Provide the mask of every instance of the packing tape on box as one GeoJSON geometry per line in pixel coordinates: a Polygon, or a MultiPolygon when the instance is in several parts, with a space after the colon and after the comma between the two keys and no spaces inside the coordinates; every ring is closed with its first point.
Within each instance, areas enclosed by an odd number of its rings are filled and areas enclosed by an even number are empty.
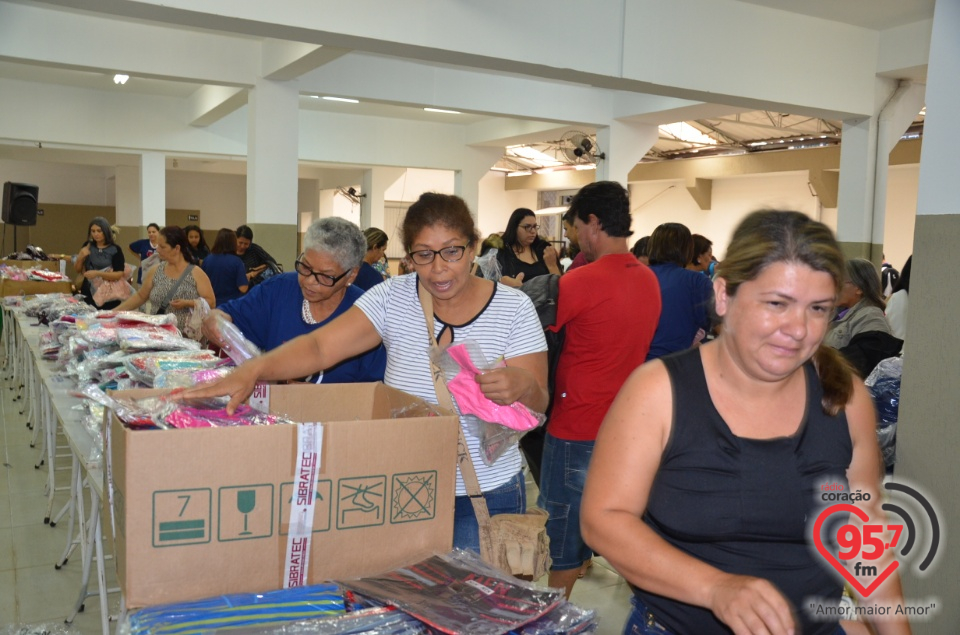
{"type": "Polygon", "coordinates": [[[270,393],[270,388],[269,384],[263,383],[257,383],[247,403],[254,409],[264,413],[269,413],[270,393]]]}
{"type": "Polygon", "coordinates": [[[291,505],[284,571],[284,588],[289,588],[306,586],[308,577],[310,548],[315,502],[315,487],[320,468],[320,459],[322,451],[323,427],[321,423],[301,423],[297,425],[298,431],[294,493],[291,505]]]}

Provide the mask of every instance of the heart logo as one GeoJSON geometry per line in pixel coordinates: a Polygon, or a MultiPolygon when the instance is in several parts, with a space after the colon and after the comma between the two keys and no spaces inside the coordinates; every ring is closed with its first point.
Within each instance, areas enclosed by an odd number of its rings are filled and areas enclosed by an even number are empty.
{"type": "Polygon", "coordinates": [[[888,577],[898,568],[899,562],[894,559],[883,571],[879,573],[874,581],[866,587],[826,548],[822,541],[822,525],[829,516],[838,512],[848,512],[854,514],[866,524],[869,520],[869,516],[862,510],[850,504],[835,504],[825,509],[817,518],[813,531],[813,537],[816,548],[825,559],[864,597],[868,597],[888,577]]]}

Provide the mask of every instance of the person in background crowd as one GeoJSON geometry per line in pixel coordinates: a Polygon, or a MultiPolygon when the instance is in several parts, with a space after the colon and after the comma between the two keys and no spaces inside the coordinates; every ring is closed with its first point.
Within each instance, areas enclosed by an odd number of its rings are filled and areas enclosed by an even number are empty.
{"type": "Polygon", "coordinates": [[[512,214],[503,235],[505,248],[497,253],[497,258],[500,263],[502,275],[500,282],[519,289],[522,283],[538,276],[550,274],[560,274],[558,253],[550,244],[538,235],[539,225],[533,211],[526,208],[518,208],[512,214]]]}
{"type": "Polygon", "coordinates": [[[881,294],[879,274],[871,261],[861,258],[855,258],[847,261],[845,265],[845,278],[835,305],[839,311],[831,323],[823,344],[836,349],[844,349],[854,337],[864,332],[877,331],[890,334],[891,329],[884,315],[885,303],[881,294]]]}
{"type": "Polygon", "coordinates": [[[199,226],[195,225],[187,225],[184,229],[187,235],[189,245],[198,264],[202,266],[204,260],[211,252],[205,240],[205,238],[199,226]]]}
{"type": "Polygon", "coordinates": [[[693,240],[688,228],[680,223],[665,223],[657,227],[651,235],[649,245],[650,266],[659,280],[662,305],[659,324],[648,354],[648,360],[686,349],[698,343],[710,328],[710,304],[714,295],[710,278],[684,268],[693,258],[693,240]]]}
{"type": "Polygon", "coordinates": [[[886,310],[886,316],[894,336],[905,341],[909,303],[909,292],[912,262],[912,254],[907,260],[901,270],[899,278],[887,303],[886,310]]]}
{"type": "Polygon", "coordinates": [[[238,298],[248,291],[249,287],[245,267],[242,261],[236,254],[236,245],[237,241],[235,231],[228,228],[221,228],[218,233],[212,250],[202,262],[201,267],[209,278],[216,297],[217,306],[238,298]]]}
{"type": "Polygon", "coordinates": [[[380,273],[384,279],[391,277],[389,270],[389,264],[386,253],[387,245],[389,239],[385,231],[376,228],[369,228],[364,230],[364,234],[367,239],[368,245],[368,251],[364,260],[380,273]],[[375,256],[378,256],[375,260],[371,261],[375,256]]]}
{"type": "MultiPolygon", "coordinates": [[[[724,329],[714,342],[640,366],[626,381],[601,426],[587,476],[581,512],[583,536],[634,587],[633,609],[623,633],[671,635],[727,635],[733,633],[840,635],[849,625],[815,615],[810,608],[811,597],[826,607],[839,605],[844,583],[810,544],[811,526],[826,505],[820,496],[823,483],[842,483],[846,491],[870,493],[869,501],[856,504],[876,524],[883,525],[881,470],[872,397],[833,350],[822,344],[844,276],[843,256],[829,228],[799,212],[765,211],[748,215],[736,229],[714,282],[717,311],[724,329]]],[[[904,604],[896,571],[868,596],[858,600],[858,608],[904,604]]],[[[910,633],[906,618],[890,614],[872,624],[881,635],[910,633]]],[[[884,559],[869,561],[881,572],[890,564],[888,551],[884,559]]]]}
{"type": "Polygon", "coordinates": [[[686,269],[702,273],[710,278],[710,271],[713,260],[712,241],[699,234],[693,234],[693,257],[690,263],[687,264],[686,269]]]}
{"type": "Polygon", "coordinates": [[[376,228],[367,228],[363,233],[367,247],[366,251],[353,285],[358,287],[364,291],[384,281],[384,276],[376,266],[384,258],[389,238],[383,230],[376,228]]]}
{"type": "Polygon", "coordinates": [[[602,180],[583,187],[574,197],[569,209],[582,251],[591,265],[566,274],[559,280],[560,290],[554,331],[565,329],[564,343],[559,358],[552,404],[543,450],[538,506],[547,511],[552,564],[547,585],[565,590],[568,599],[583,566],[590,561],[593,553],[580,534],[580,503],[587,469],[600,423],[624,381],[635,368],[644,362],[659,319],[660,301],[657,279],[649,268],[640,264],[628,249],[631,221],[628,191],[621,184],[602,180]]]}
{"type": "Polygon", "coordinates": [[[176,317],[178,328],[183,331],[191,310],[196,306],[196,301],[201,298],[211,307],[216,306],[216,300],[209,278],[193,261],[193,256],[186,238],[186,233],[179,226],[168,226],[161,229],[158,235],[157,252],[161,263],[148,272],[140,289],[117,307],[117,310],[136,310],[149,300],[155,314],[173,313],[176,317]]]}
{"type": "Polygon", "coordinates": [[[565,272],[571,271],[588,263],[586,255],[580,248],[577,231],[575,224],[575,216],[568,210],[562,215],[562,224],[564,233],[568,240],[570,245],[570,251],[568,255],[573,259],[566,268],[565,272]]]}
{"type": "Polygon", "coordinates": [[[631,249],[631,253],[635,256],[638,261],[646,265],[649,265],[649,246],[650,236],[644,236],[637,240],[631,249]]]}
{"type": "MultiPolygon", "coordinates": [[[[432,334],[441,347],[454,341],[474,340],[488,361],[503,360],[506,365],[476,376],[482,394],[500,406],[519,402],[539,413],[548,405],[546,347],[543,331],[532,303],[521,291],[472,275],[471,270],[479,239],[472,215],[462,198],[428,191],[410,206],[405,216],[402,229],[404,247],[412,259],[417,275],[396,276],[370,289],[342,317],[263,356],[247,361],[224,379],[211,385],[185,391],[187,397],[231,395],[227,410],[232,412],[250,395],[256,382],[290,379],[333,366],[381,343],[386,344],[387,364],[383,382],[432,403],[438,403],[428,350],[431,342],[424,315],[432,315],[436,323],[432,334]],[[430,300],[432,313],[421,304],[430,300]]],[[[490,514],[523,513],[527,501],[519,451],[515,445],[488,467],[481,458],[480,442],[464,421],[460,421],[467,448],[490,514]]],[[[479,526],[462,478],[457,476],[453,546],[479,552],[479,526]]],[[[362,258],[363,246],[356,260],[362,258]]]]}
{"type": "MultiPolygon", "coordinates": [[[[216,328],[216,315],[234,324],[253,343],[263,351],[270,351],[299,336],[313,332],[348,311],[364,291],[352,283],[366,251],[366,242],[359,228],[345,219],[331,217],[318,220],[311,224],[303,238],[304,251],[296,261],[295,271],[277,275],[254,287],[243,297],[222,304],[203,322],[204,335],[219,347],[223,345],[222,336],[216,328]]],[[[386,357],[382,346],[372,345],[348,358],[320,369],[312,369],[306,380],[313,383],[345,383],[382,381],[386,357]]]]}
{"type": "Polygon", "coordinates": [[[76,272],[83,275],[84,280],[81,286],[81,292],[86,302],[91,305],[103,310],[112,309],[120,304],[120,300],[113,300],[106,302],[101,306],[97,306],[93,299],[94,289],[90,281],[97,278],[107,281],[123,280],[125,261],[121,248],[114,242],[113,235],[109,222],[104,217],[96,217],[88,224],[88,239],[80,250],[74,263],[76,272]]]}
{"type": "Polygon", "coordinates": [[[881,288],[884,299],[888,299],[892,294],[898,280],[900,276],[900,272],[887,262],[884,254],[882,257],[881,272],[881,288]]]}
{"type": "Polygon", "coordinates": [[[148,258],[156,252],[158,239],[160,228],[156,223],[150,223],[147,227],[147,238],[137,240],[130,244],[128,249],[139,258],[139,265],[137,277],[137,283],[141,284],[143,279],[144,269],[143,261],[148,258]]]}
{"type": "Polygon", "coordinates": [[[243,261],[247,271],[246,276],[252,286],[258,284],[280,270],[276,262],[262,247],[253,242],[253,231],[248,225],[242,225],[236,229],[237,241],[237,254],[243,261]]]}

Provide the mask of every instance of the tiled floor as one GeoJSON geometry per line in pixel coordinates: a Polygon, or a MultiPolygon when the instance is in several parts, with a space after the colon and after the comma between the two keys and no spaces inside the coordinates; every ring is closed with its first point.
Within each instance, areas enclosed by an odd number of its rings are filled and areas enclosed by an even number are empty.
{"type": "MultiPolygon", "coordinates": [[[[65,518],[54,527],[43,524],[47,498],[44,494],[46,467],[35,469],[38,450],[29,447],[32,433],[26,426],[27,416],[19,414],[21,401],[13,401],[17,391],[9,389],[9,382],[0,381],[0,415],[2,422],[0,433],[0,570],[0,628],[10,624],[62,624],[77,598],[81,575],[81,560],[78,548],[60,571],[54,567],[67,541],[67,523],[65,518]]],[[[572,599],[579,606],[597,609],[601,615],[600,634],[620,634],[629,607],[630,587],[600,558],[574,588],[572,599]]],[[[100,635],[101,627],[99,604],[96,598],[88,598],[83,612],[72,623],[83,635],[100,635]]],[[[55,498],[54,513],[68,500],[66,491],[58,491],[55,498]]],[[[57,484],[68,485],[70,478],[69,469],[57,471],[57,484]]],[[[117,586],[111,560],[106,563],[108,586],[117,586]]],[[[110,610],[116,615],[119,604],[119,596],[112,593],[109,597],[110,610]]],[[[529,482],[529,500],[536,501],[536,486],[529,482]]],[[[70,459],[62,458],[58,464],[68,468],[70,459]]]]}

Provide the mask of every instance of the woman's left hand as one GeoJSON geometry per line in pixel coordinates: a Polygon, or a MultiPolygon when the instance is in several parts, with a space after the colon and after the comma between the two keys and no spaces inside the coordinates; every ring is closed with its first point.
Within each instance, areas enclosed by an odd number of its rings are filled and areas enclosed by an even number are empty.
{"type": "Polygon", "coordinates": [[[504,367],[483,372],[475,377],[485,397],[500,405],[509,405],[519,400],[533,388],[537,382],[531,373],[524,369],[515,367],[504,367]]]}
{"type": "Polygon", "coordinates": [[[88,280],[92,280],[96,278],[102,277],[101,271],[96,270],[89,270],[83,273],[84,277],[88,280]]]}
{"type": "Polygon", "coordinates": [[[169,306],[174,309],[179,309],[194,308],[194,300],[175,299],[170,302],[169,306]]]}

